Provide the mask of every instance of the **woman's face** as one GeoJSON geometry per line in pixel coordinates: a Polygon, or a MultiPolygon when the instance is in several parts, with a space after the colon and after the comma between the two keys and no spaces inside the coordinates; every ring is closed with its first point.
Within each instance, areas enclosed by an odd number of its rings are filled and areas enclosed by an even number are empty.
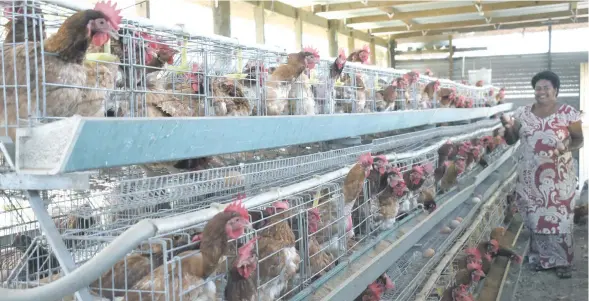
{"type": "Polygon", "coordinates": [[[552,103],[556,101],[556,96],[557,90],[555,89],[550,81],[545,79],[542,79],[537,82],[535,86],[535,98],[538,103],[543,104],[547,104],[552,103]]]}

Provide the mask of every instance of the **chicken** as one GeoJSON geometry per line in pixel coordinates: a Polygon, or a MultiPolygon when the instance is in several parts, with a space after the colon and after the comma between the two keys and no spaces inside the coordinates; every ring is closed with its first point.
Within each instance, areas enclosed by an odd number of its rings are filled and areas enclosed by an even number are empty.
{"type": "Polygon", "coordinates": [[[245,97],[248,101],[251,108],[252,108],[251,115],[256,116],[260,115],[260,112],[258,112],[258,105],[259,99],[266,99],[264,85],[265,87],[265,78],[272,73],[269,71],[273,68],[267,69],[261,61],[251,61],[246,64],[242,73],[246,74],[246,76],[241,82],[241,89],[245,97]]]}
{"type": "Polygon", "coordinates": [[[25,234],[16,234],[12,246],[14,247],[23,254],[22,258],[27,258],[25,265],[26,265],[18,276],[18,280],[31,280],[42,279],[50,275],[58,272],[60,267],[59,263],[54,255],[49,253],[49,252],[46,248],[39,244],[31,247],[33,243],[33,239],[29,236],[25,234]]]}
{"type": "Polygon", "coordinates": [[[394,290],[395,286],[387,274],[386,273],[378,277],[374,282],[369,285],[361,295],[354,299],[354,301],[380,301],[383,293],[388,292],[394,290]]]}
{"type": "Polygon", "coordinates": [[[340,218],[340,211],[339,209],[343,204],[340,197],[331,197],[329,190],[330,189],[324,188],[319,191],[319,195],[316,198],[318,202],[318,209],[321,217],[318,222],[317,229],[313,236],[317,241],[324,252],[329,253],[333,258],[337,258],[345,253],[347,246],[347,239],[344,237],[346,233],[342,231],[350,221],[346,217],[340,218]]]}
{"type": "Polygon", "coordinates": [[[496,97],[497,104],[502,104],[504,103],[505,93],[505,89],[506,88],[502,87],[497,94],[496,97]]]}
{"type": "Polygon", "coordinates": [[[453,159],[454,154],[457,150],[454,145],[451,141],[448,141],[438,149],[438,166],[442,166],[446,160],[453,159]]]}
{"type": "Polygon", "coordinates": [[[257,287],[256,274],[258,258],[256,254],[255,244],[258,239],[257,237],[248,241],[248,242],[238,249],[238,256],[233,262],[232,266],[227,275],[227,283],[224,292],[224,300],[229,301],[252,301],[257,300],[257,287]]]}
{"type": "Polygon", "coordinates": [[[4,8],[4,17],[8,19],[8,21],[4,26],[6,35],[4,41],[5,44],[13,43],[32,42],[39,42],[46,39],[46,29],[43,12],[38,5],[31,6],[30,3],[27,7],[27,16],[16,16],[13,9],[16,8],[16,14],[24,14],[24,6],[18,6],[17,2],[13,2],[9,6],[4,8]],[[26,37],[25,34],[25,25],[27,30],[26,37]],[[39,28],[39,24],[41,24],[41,28],[39,28]],[[13,8],[13,4],[16,6],[13,8]]]}
{"type": "Polygon", "coordinates": [[[457,108],[465,108],[466,106],[466,97],[464,95],[460,95],[455,99],[454,103],[454,107],[457,108]]]}
{"type": "MultiPolygon", "coordinates": [[[[19,88],[6,88],[6,94],[5,105],[0,110],[0,131],[7,131],[3,128],[7,123],[10,127],[16,125],[18,119],[27,118],[31,121],[39,117],[69,117],[77,114],[85,116],[96,116],[104,107],[82,102],[82,90],[77,88],[85,85],[87,77],[83,63],[89,42],[102,47],[109,39],[109,35],[116,37],[119,24],[122,18],[118,15],[120,11],[100,1],[94,9],[77,12],[65,20],[56,33],[43,41],[43,51],[47,53],[53,53],[57,55],[45,55],[43,60],[35,56],[42,53],[40,43],[29,42],[26,49],[24,43],[16,46],[4,45],[3,68],[7,70],[20,70],[20,73],[8,72],[2,76],[1,80],[7,85],[19,85],[19,88]],[[45,100],[45,104],[37,104],[37,92],[45,100]],[[30,107],[27,100],[27,88],[30,88],[30,107]],[[37,107],[44,109],[44,112],[36,112],[37,107]],[[25,72],[28,64],[30,72],[25,72]],[[52,85],[41,84],[43,81],[52,85]],[[18,104],[16,99],[17,95],[19,99],[18,104]],[[4,119],[7,114],[8,120],[4,119]]],[[[8,129],[9,136],[15,141],[15,127],[8,129]]]]}
{"type": "MultiPolygon", "coordinates": [[[[442,175],[440,179],[439,178],[440,183],[440,187],[442,191],[448,191],[450,188],[458,183],[457,179],[459,175],[463,173],[465,169],[465,159],[457,155],[455,161],[445,161],[442,175]]],[[[436,181],[438,180],[436,175],[436,181]]]]}
{"type": "Polygon", "coordinates": [[[498,246],[496,246],[490,241],[482,241],[477,245],[477,249],[480,255],[482,262],[482,271],[486,274],[488,274],[492,264],[492,257],[498,250],[498,246]]]}
{"type": "Polygon", "coordinates": [[[294,80],[300,76],[303,71],[316,63],[314,54],[312,53],[302,51],[298,53],[289,54],[287,63],[281,65],[271,74],[266,86],[266,115],[282,115],[287,108],[288,102],[288,95],[294,80]]]}
{"type": "Polygon", "coordinates": [[[203,231],[198,237],[200,241],[200,252],[190,251],[183,252],[178,255],[180,267],[174,269],[170,266],[163,265],[154,270],[151,275],[147,275],[137,282],[128,293],[126,301],[147,300],[158,301],[167,300],[166,294],[160,293],[167,290],[170,298],[180,300],[181,294],[186,293],[182,298],[188,300],[215,300],[216,287],[213,281],[204,282],[216,271],[220,263],[224,261],[229,249],[228,240],[238,238],[244,234],[246,228],[251,228],[247,211],[239,199],[212,218],[206,225],[203,231]]]}
{"type": "Polygon", "coordinates": [[[424,73],[425,76],[432,77],[434,76],[434,74],[430,69],[426,69],[424,73]]]}
{"type": "Polygon", "coordinates": [[[400,170],[395,167],[388,167],[386,173],[388,186],[378,195],[379,211],[377,218],[380,222],[378,227],[383,230],[391,229],[395,222],[399,212],[403,212],[401,209],[407,209],[404,212],[408,212],[412,208],[401,208],[401,203],[404,202],[404,197],[406,197],[409,191],[402,177],[400,170]]]}
{"type": "Polygon", "coordinates": [[[426,85],[421,93],[421,98],[422,102],[427,102],[429,108],[430,107],[431,107],[434,100],[434,96],[436,92],[438,92],[440,87],[440,83],[439,80],[435,80],[437,81],[432,81],[430,82],[426,85]]]}
{"type": "Polygon", "coordinates": [[[436,194],[435,187],[430,187],[428,188],[424,188],[420,190],[417,201],[418,203],[422,204],[424,209],[431,213],[432,212],[437,208],[437,203],[436,205],[435,198],[436,194]]]}
{"type": "Polygon", "coordinates": [[[482,80],[480,80],[476,82],[475,85],[477,87],[483,87],[484,83],[484,81],[482,80]]]}
{"type": "Polygon", "coordinates": [[[311,274],[314,279],[322,276],[332,268],[334,263],[334,256],[328,252],[322,250],[321,246],[317,240],[315,234],[321,221],[320,211],[316,208],[312,208],[307,211],[308,213],[308,255],[311,274]]]}
{"type": "Polygon", "coordinates": [[[289,214],[288,210],[290,205],[285,201],[276,201],[269,209],[276,212],[270,217],[266,228],[258,232],[259,237],[258,246],[258,252],[260,260],[259,265],[259,273],[260,281],[259,285],[263,287],[258,290],[259,300],[264,301],[271,301],[275,300],[281,296],[283,291],[288,285],[288,281],[294,277],[298,271],[301,259],[295,247],[295,236],[288,223],[289,214]]]}
{"type": "Polygon", "coordinates": [[[428,163],[414,165],[412,168],[403,173],[403,178],[406,184],[407,184],[407,188],[411,191],[415,191],[419,190],[426,181],[428,176],[432,175],[433,171],[433,167],[431,163],[427,162],[428,163]]]}
{"type": "Polygon", "coordinates": [[[325,81],[325,83],[316,84],[312,85],[312,87],[315,99],[319,102],[323,101],[325,102],[329,99],[333,100],[328,103],[325,103],[316,107],[319,114],[326,114],[330,113],[335,112],[336,87],[335,86],[336,81],[340,78],[346,62],[346,56],[344,50],[340,48],[338,56],[335,60],[330,67],[329,77],[325,81]]]}
{"type": "Polygon", "coordinates": [[[456,98],[456,93],[455,88],[440,88],[438,92],[437,98],[438,107],[443,108],[449,108],[454,102],[456,98]]]}
{"type": "Polygon", "coordinates": [[[514,252],[514,251],[499,244],[499,243],[496,239],[492,239],[488,242],[494,247],[495,252],[491,254],[492,258],[499,257],[505,257],[509,258],[512,262],[514,262],[520,265],[522,261],[522,257],[514,252]]]}
{"type": "Polygon", "coordinates": [[[412,107],[414,107],[410,105],[412,104],[416,106],[420,104],[421,102],[421,93],[415,93],[416,98],[413,97],[413,93],[410,93],[410,91],[414,91],[415,87],[419,82],[420,75],[418,71],[414,70],[411,71],[403,75],[403,77],[407,83],[406,94],[407,105],[412,107]]]}
{"type": "Polygon", "coordinates": [[[367,178],[369,186],[369,197],[371,198],[375,196],[387,187],[387,178],[385,175],[385,173],[388,163],[386,156],[380,155],[373,158],[373,163],[372,168],[367,178]]]}
{"type": "MultiPolygon", "coordinates": [[[[125,291],[132,287],[139,281],[145,277],[147,277],[167,260],[171,259],[170,254],[166,254],[162,243],[154,243],[141,245],[138,250],[148,253],[132,253],[116,263],[111,269],[104,273],[101,277],[90,284],[90,288],[96,293],[111,299],[125,295],[125,291]],[[170,256],[165,259],[166,255],[170,256]]],[[[166,250],[175,249],[189,244],[189,241],[183,235],[171,235],[163,238],[165,238],[166,250]]]]}
{"type": "Polygon", "coordinates": [[[482,264],[482,259],[480,251],[476,248],[468,248],[464,250],[465,255],[462,257],[458,258],[456,268],[459,269],[466,269],[468,268],[468,264],[475,263],[482,264]]]}
{"type": "MultiPolygon", "coordinates": [[[[67,229],[74,230],[72,235],[79,236],[90,235],[85,231],[79,231],[85,229],[89,229],[96,225],[98,217],[93,217],[93,209],[89,203],[85,203],[69,211],[67,218],[60,218],[53,221],[58,229],[67,229]]],[[[67,247],[71,248],[79,242],[79,240],[73,239],[65,239],[64,241],[67,247]]]]}
{"type": "Polygon", "coordinates": [[[317,50],[311,47],[305,47],[302,51],[306,53],[312,53],[315,61],[307,64],[307,68],[302,72],[291,87],[288,97],[289,99],[289,107],[290,115],[295,115],[299,114],[306,115],[315,115],[315,101],[307,73],[310,73],[315,67],[317,61],[318,64],[320,57],[317,50]]]}
{"type": "Polygon", "coordinates": [[[349,238],[354,237],[353,224],[351,213],[355,203],[363,189],[365,180],[369,175],[374,162],[370,153],[367,153],[360,156],[359,161],[349,171],[344,180],[343,194],[344,196],[344,215],[347,218],[346,229],[349,238]]]}
{"type": "Polygon", "coordinates": [[[485,273],[482,270],[482,265],[477,262],[472,262],[467,265],[467,269],[463,269],[458,271],[455,275],[455,285],[469,285],[479,282],[482,277],[485,277],[485,273]]]}
{"type": "Polygon", "coordinates": [[[370,55],[371,54],[370,49],[368,45],[364,45],[362,49],[354,51],[348,56],[347,61],[354,62],[359,62],[363,64],[367,64],[369,63],[370,55]]]}

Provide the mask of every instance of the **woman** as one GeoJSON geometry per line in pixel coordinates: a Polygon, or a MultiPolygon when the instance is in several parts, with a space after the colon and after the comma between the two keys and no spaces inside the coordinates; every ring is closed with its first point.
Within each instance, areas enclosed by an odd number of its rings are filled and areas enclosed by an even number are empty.
{"type": "Polygon", "coordinates": [[[502,122],[505,127],[505,137],[508,144],[514,144],[521,137],[521,148],[519,156],[518,181],[516,188],[516,203],[527,227],[532,231],[529,255],[530,263],[536,264],[536,270],[555,269],[559,278],[570,278],[573,255],[573,215],[576,178],[571,152],[582,147],[583,142],[581,114],[571,106],[557,103],[560,84],[559,76],[550,71],[544,71],[535,75],[531,82],[535,92],[535,104],[518,108],[510,120],[502,116],[502,122]]]}

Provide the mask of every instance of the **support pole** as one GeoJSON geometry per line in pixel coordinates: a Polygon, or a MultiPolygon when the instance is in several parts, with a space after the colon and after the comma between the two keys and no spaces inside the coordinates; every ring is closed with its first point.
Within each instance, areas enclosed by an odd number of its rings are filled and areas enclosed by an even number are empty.
{"type": "Polygon", "coordinates": [[[217,7],[212,8],[213,12],[214,34],[215,34],[227,37],[231,37],[231,16],[230,1],[218,1],[217,7]]]}
{"type": "Polygon", "coordinates": [[[254,7],[254,15],[256,31],[255,33],[256,35],[256,43],[261,44],[265,44],[265,14],[264,5],[263,1],[259,1],[258,5],[254,7]]]}
{"type": "Polygon", "coordinates": [[[551,49],[552,41],[552,25],[551,23],[548,27],[548,41],[549,45],[548,52],[548,70],[552,70],[552,53],[551,49]]]}
{"type": "Polygon", "coordinates": [[[375,64],[376,66],[376,50],[375,46],[376,46],[375,42],[375,38],[373,37],[370,42],[370,49],[371,53],[370,60],[374,66],[375,64]]]}
{"type": "Polygon", "coordinates": [[[302,49],[303,47],[303,23],[301,13],[301,9],[297,9],[296,12],[297,17],[295,20],[295,40],[297,49],[302,49]]]}
{"type": "Polygon", "coordinates": [[[354,51],[355,51],[355,41],[353,33],[351,30],[348,36],[347,43],[348,52],[350,53],[354,51]]]}
{"type": "Polygon", "coordinates": [[[329,55],[332,57],[337,57],[338,53],[338,37],[337,33],[338,25],[338,21],[336,20],[328,20],[328,31],[329,51],[329,55]]]}
{"type": "Polygon", "coordinates": [[[138,16],[150,19],[150,0],[135,0],[136,6],[136,11],[138,16]]]}
{"type": "Polygon", "coordinates": [[[449,74],[448,78],[451,80],[453,80],[453,74],[454,62],[453,57],[454,53],[453,38],[451,34],[449,37],[449,60],[449,74]]]}
{"type": "MultiPolygon", "coordinates": [[[[57,259],[64,274],[66,275],[72,272],[76,267],[71,255],[62,239],[62,238],[46,209],[44,203],[39,194],[39,191],[35,190],[28,190],[26,192],[28,196],[30,206],[34,213],[39,223],[41,228],[44,232],[49,245],[52,249],[56,258],[57,259]]],[[[78,301],[92,301],[93,299],[88,290],[88,288],[84,288],[74,294],[78,301]]]]}
{"type": "Polygon", "coordinates": [[[388,55],[389,57],[389,67],[394,68],[395,68],[396,64],[395,53],[396,55],[396,49],[397,45],[396,40],[393,39],[389,39],[388,55]]]}

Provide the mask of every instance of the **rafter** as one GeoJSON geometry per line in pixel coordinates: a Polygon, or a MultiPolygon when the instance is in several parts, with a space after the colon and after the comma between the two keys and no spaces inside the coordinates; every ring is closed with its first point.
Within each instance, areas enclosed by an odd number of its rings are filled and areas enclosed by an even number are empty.
{"type": "MultiPolygon", "coordinates": [[[[512,23],[536,21],[553,18],[562,18],[574,15],[569,11],[561,11],[559,12],[524,15],[512,17],[491,18],[491,17],[477,20],[473,20],[456,22],[434,23],[428,24],[416,24],[412,26],[411,31],[419,31],[449,29],[476,27],[487,26],[493,23],[512,23]]],[[[393,32],[407,31],[405,26],[396,26],[392,27],[387,27],[370,30],[374,34],[387,34],[393,32]]],[[[577,16],[580,16],[589,14],[589,9],[582,9],[577,11],[577,16]]]]}
{"type": "MultiPolygon", "coordinates": [[[[510,23],[506,24],[498,23],[494,23],[479,27],[472,28],[444,29],[433,30],[429,31],[424,34],[420,31],[416,32],[410,32],[392,35],[391,34],[391,39],[403,39],[426,36],[432,36],[443,35],[447,36],[449,31],[453,33],[483,32],[487,31],[500,30],[515,29],[533,27],[547,26],[546,21],[526,21],[528,22],[510,23]]],[[[585,16],[576,19],[575,21],[568,17],[559,19],[557,24],[588,23],[589,18],[585,16]]]]}
{"type": "MultiPolygon", "coordinates": [[[[366,5],[358,1],[359,2],[347,3],[341,3],[324,5],[320,5],[314,6],[315,13],[328,12],[348,11],[369,8],[379,8],[395,6],[397,5],[412,4],[418,3],[418,1],[369,1],[366,5]]],[[[430,1],[420,1],[423,2],[432,2],[430,1]]]]}
{"type": "MultiPolygon", "coordinates": [[[[477,8],[473,5],[466,6],[447,8],[406,12],[396,14],[393,19],[399,20],[443,16],[472,13],[478,13],[477,8]]],[[[576,1],[511,1],[509,2],[490,3],[488,4],[482,3],[484,12],[509,9],[541,6],[559,4],[570,2],[578,2],[576,1]]],[[[347,22],[348,25],[353,24],[390,21],[387,15],[380,15],[376,16],[372,16],[351,18],[347,22]]]]}

